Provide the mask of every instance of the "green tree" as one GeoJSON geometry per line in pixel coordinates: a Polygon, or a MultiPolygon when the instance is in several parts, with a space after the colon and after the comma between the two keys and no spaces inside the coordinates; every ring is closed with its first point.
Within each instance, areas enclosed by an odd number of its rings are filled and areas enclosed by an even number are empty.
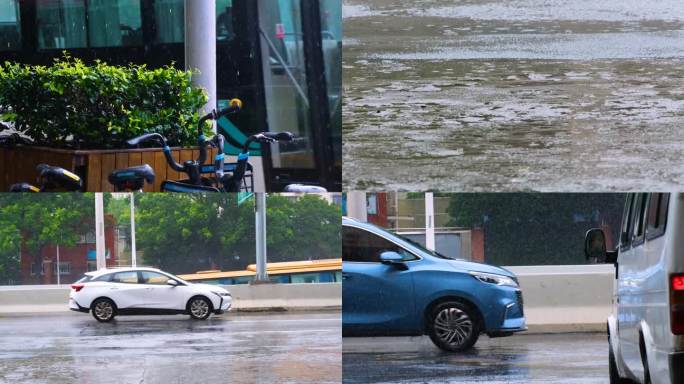
{"type": "MultiPolygon", "coordinates": [[[[143,263],[153,265],[173,273],[186,273],[209,269],[240,270],[255,262],[255,230],[254,207],[251,201],[238,206],[236,194],[144,194],[136,195],[136,235],[137,249],[143,252],[143,263]]],[[[341,251],[340,231],[341,209],[314,195],[306,195],[296,199],[270,193],[267,200],[267,235],[268,257],[270,262],[340,257],[341,251]]],[[[121,200],[111,199],[107,210],[114,215],[119,223],[129,223],[128,199],[121,200]]]]}
{"type": "Polygon", "coordinates": [[[53,194],[0,194],[0,282],[11,280],[20,281],[19,255],[23,244],[23,249],[32,258],[32,262],[40,263],[43,249],[51,245],[74,246],[82,234],[93,228],[94,204],[93,194],[61,193],[53,194]]]}
{"type": "Polygon", "coordinates": [[[456,194],[452,195],[448,211],[452,219],[449,225],[464,227],[476,227],[483,228],[485,235],[485,256],[487,262],[504,265],[581,264],[585,262],[583,253],[584,235],[588,229],[605,225],[610,229],[612,238],[616,240],[625,196],[621,194],[537,193],[478,193],[476,194],[456,194]]]}
{"type": "Polygon", "coordinates": [[[331,204],[315,195],[304,195],[295,200],[281,195],[269,195],[267,202],[267,232],[268,258],[270,262],[304,260],[309,260],[341,257],[341,235],[340,231],[341,219],[341,207],[331,204]]]}

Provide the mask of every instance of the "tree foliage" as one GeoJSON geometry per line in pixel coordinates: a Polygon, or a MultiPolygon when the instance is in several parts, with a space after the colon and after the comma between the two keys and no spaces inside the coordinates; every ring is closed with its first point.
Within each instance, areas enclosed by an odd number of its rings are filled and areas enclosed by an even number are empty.
{"type": "MultiPolygon", "coordinates": [[[[249,202],[238,206],[236,194],[144,194],[136,195],[136,246],[143,254],[144,263],[157,266],[174,273],[187,273],[206,269],[239,270],[255,262],[255,224],[253,203],[249,202]]],[[[267,242],[269,262],[302,260],[341,257],[341,246],[340,229],[341,215],[340,208],[314,195],[307,195],[294,199],[278,195],[269,195],[267,201],[267,242]]],[[[123,203],[112,198],[109,204],[109,211],[116,215],[118,223],[124,224],[130,221],[128,199],[123,203]]]]}
{"type": "Polygon", "coordinates": [[[583,249],[585,233],[588,229],[605,225],[610,228],[613,240],[617,238],[624,200],[624,194],[532,193],[479,193],[475,194],[456,194],[452,195],[448,211],[452,218],[449,225],[465,227],[479,227],[485,230],[485,253],[486,261],[494,264],[505,265],[585,264],[583,249]]]}
{"type": "Polygon", "coordinates": [[[81,234],[87,231],[92,231],[94,223],[94,199],[92,194],[62,193],[53,194],[0,194],[0,284],[8,280],[19,281],[20,260],[19,256],[23,237],[25,250],[33,257],[35,262],[39,262],[42,249],[49,245],[74,246],[79,239],[81,234]]]}
{"type": "MultiPolygon", "coordinates": [[[[143,264],[156,266],[173,273],[187,273],[214,268],[225,270],[239,270],[255,262],[254,207],[252,201],[238,206],[236,194],[167,194],[136,194],[136,248],[143,253],[143,264]]],[[[23,243],[25,253],[39,262],[42,249],[49,245],[74,246],[82,234],[94,231],[94,194],[60,193],[56,194],[0,194],[0,285],[10,280],[20,282],[20,251],[23,243]]],[[[313,195],[292,198],[274,194],[267,198],[267,233],[268,261],[273,262],[341,257],[341,208],[313,195]]],[[[129,200],[113,198],[111,194],[105,194],[106,210],[119,227],[127,227],[130,222],[129,200]]]]}
{"type": "Polygon", "coordinates": [[[98,61],[90,65],[67,55],[57,59],[51,66],[37,66],[6,62],[0,66],[0,120],[15,122],[15,127],[34,140],[35,144],[63,148],[117,148],[126,147],[125,141],[145,133],[157,132],[165,135],[171,145],[194,145],[196,141],[196,128],[199,117],[198,111],[208,100],[205,90],[192,86],[191,73],[170,67],[150,69],[143,65],[114,66],[98,61]]]}

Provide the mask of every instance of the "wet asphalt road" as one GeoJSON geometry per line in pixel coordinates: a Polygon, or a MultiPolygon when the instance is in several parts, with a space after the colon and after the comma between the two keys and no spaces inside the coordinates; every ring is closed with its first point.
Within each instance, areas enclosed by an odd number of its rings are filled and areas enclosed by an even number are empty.
{"type": "Polygon", "coordinates": [[[606,336],[602,334],[561,334],[521,335],[504,338],[490,339],[485,336],[480,339],[473,350],[463,354],[450,354],[433,347],[428,338],[383,338],[365,339],[343,338],[343,382],[348,384],[375,383],[556,383],[570,384],[591,383],[608,383],[608,350],[606,336]]]}
{"type": "Polygon", "coordinates": [[[189,320],[188,316],[140,316],[118,317],[113,324],[99,324],[89,315],[76,313],[60,315],[49,314],[27,317],[0,317],[0,383],[204,383],[339,383],[341,379],[341,316],[339,312],[298,312],[239,315],[232,313],[214,317],[205,322],[189,320]]]}
{"type": "Polygon", "coordinates": [[[418,0],[407,2],[392,0],[343,0],[344,43],[343,176],[349,189],[458,190],[466,191],[517,190],[558,191],[676,189],[684,183],[684,136],[680,135],[684,114],[684,10],[681,0],[483,0],[418,0]]]}

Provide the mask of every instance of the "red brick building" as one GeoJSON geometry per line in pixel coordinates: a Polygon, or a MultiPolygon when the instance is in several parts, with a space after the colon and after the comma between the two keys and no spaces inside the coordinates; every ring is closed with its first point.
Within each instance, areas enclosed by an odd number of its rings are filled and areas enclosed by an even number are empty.
{"type": "MultiPolygon", "coordinates": [[[[96,249],[94,232],[82,234],[78,243],[74,247],[59,246],[59,260],[60,284],[70,284],[81,278],[86,271],[96,270],[95,247],[96,249]]],[[[57,284],[57,246],[44,246],[39,259],[35,253],[31,253],[22,245],[21,256],[21,284],[57,284]]],[[[106,266],[116,266],[115,257],[117,253],[116,246],[117,230],[114,225],[105,225],[106,266]]],[[[108,223],[113,222],[113,218],[109,218],[108,223]]]]}

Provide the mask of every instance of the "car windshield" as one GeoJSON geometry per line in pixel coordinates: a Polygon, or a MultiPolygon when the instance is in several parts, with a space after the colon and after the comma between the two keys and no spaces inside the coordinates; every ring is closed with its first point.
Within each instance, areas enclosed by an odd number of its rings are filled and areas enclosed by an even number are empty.
{"type": "Polygon", "coordinates": [[[398,237],[403,240],[409,243],[416,248],[426,253],[435,257],[444,259],[453,260],[458,260],[455,258],[449,257],[440,253],[426,248],[419,243],[407,237],[394,233],[390,232],[383,228],[376,226],[374,226],[378,229],[390,235],[398,237]]]}

